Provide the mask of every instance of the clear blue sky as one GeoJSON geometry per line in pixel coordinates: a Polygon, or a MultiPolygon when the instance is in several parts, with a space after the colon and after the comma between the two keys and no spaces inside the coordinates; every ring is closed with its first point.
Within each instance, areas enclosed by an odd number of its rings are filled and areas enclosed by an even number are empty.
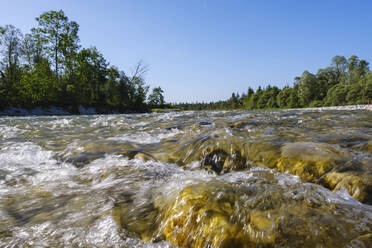
{"type": "Polygon", "coordinates": [[[372,1],[350,1],[336,0],[308,1],[264,0],[258,1],[238,0],[130,0],[115,1],[103,0],[65,0],[61,1],[43,0],[0,0],[0,25],[13,24],[26,33],[36,24],[35,17],[46,11],[63,9],[68,17],[80,25],[80,33],[81,45],[85,47],[96,46],[111,64],[129,73],[135,63],[142,59],[150,68],[145,78],[151,86],[161,86],[165,92],[166,100],[170,102],[219,100],[229,98],[232,92],[245,92],[249,86],[255,88],[269,84],[281,87],[287,84],[292,84],[294,77],[300,75],[305,69],[315,73],[317,69],[329,65],[331,58],[336,55],[350,56],[354,54],[372,63],[372,1]]]}

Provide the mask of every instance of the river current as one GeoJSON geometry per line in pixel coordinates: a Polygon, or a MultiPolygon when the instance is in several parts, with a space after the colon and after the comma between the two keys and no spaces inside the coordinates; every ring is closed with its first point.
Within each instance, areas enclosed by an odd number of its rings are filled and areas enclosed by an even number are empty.
{"type": "Polygon", "coordinates": [[[0,117],[0,247],[372,247],[372,112],[364,110],[343,111],[289,110],[285,111],[257,111],[180,112],[120,115],[13,117],[0,117]]]}

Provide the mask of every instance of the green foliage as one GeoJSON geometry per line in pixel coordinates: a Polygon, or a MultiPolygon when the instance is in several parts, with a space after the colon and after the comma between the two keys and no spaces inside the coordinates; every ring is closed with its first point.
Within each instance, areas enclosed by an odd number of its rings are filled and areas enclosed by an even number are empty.
{"type": "Polygon", "coordinates": [[[363,85],[358,82],[357,83],[350,85],[349,84],[346,88],[346,93],[345,102],[348,104],[355,104],[363,103],[363,101],[364,100],[360,99],[360,93],[361,93],[363,89],[363,85]]]}
{"type": "Polygon", "coordinates": [[[18,96],[17,103],[21,104],[24,107],[29,108],[39,106],[48,106],[49,104],[54,102],[57,97],[57,86],[54,80],[53,73],[50,68],[49,62],[45,58],[42,61],[36,64],[33,70],[28,73],[23,74],[20,81],[16,83],[16,87],[18,92],[18,96]]]}
{"type": "Polygon", "coordinates": [[[248,92],[240,98],[233,93],[232,97],[225,101],[207,103],[181,104],[175,104],[174,107],[190,110],[213,109],[235,109],[243,107],[245,109],[262,109],[291,108],[314,107],[356,104],[363,104],[372,103],[372,75],[369,69],[367,61],[361,60],[356,56],[352,56],[348,59],[342,56],[335,56],[332,60],[331,66],[320,70],[315,74],[305,71],[300,77],[296,77],[294,83],[293,87],[287,86],[280,90],[280,88],[268,86],[265,88],[259,87],[255,93],[252,88],[248,87],[248,92]]]}
{"type": "Polygon", "coordinates": [[[332,87],[328,92],[326,99],[326,104],[329,106],[334,106],[345,105],[346,103],[346,95],[348,91],[348,86],[342,83],[341,83],[332,87]]]}
{"type": "MultiPolygon", "coordinates": [[[[45,12],[36,18],[38,26],[31,29],[31,33],[23,36],[20,30],[11,25],[0,26],[0,108],[15,106],[21,106],[29,108],[42,106],[43,107],[54,105],[68,108],[77,112],[79,106],[95,107],[101,112],[108,112],[115,111],[122,112],[145,111],[149,109],[145,101],[147,97],[148,87],[143,77],[146,70],[142,63],[138,63],[134,73],[130,78],[122,71],[108,63],[102,54],[94,47],[80,49],[78,31],[80,26],[75,22],[69,20],[62,10],[45,12]]],[[[159,103],[164,105],[164,99],[160,88],[159,103]]]]}
{"type": "Polygon", "coordinates": [[[240,105],[238,93],[236,97],[235,93],[232,93],[232,95],[230,99],[228,101],[228,105],[231,106],[232,110],[233,109],[239,108],[241,104],[240,105]]]}
{"type": "Polygon", "coordinates": [[[14,88],[13,83],[20,80],[21,74],[20,61],[21,51],[21,47],[23,36],[20,30],[12,25],[5,25],[4,27],[0,27],[0,55],[2,56],[2,60],[0,60],[0,92],[2,92],[1,101],[0,105],[7,106],[17,94],[14,88]]]}
{"type": "Polygon", "coordinates": [[[34,107],[55,105],[69,108],[76,111],[81,105],[87,107],[95,107],[102,112],[147,111],[151,108],[160,108],[171,107],[186,110],[243,109],[262,109],[291,108],[353,104],[365,104],[372,101],[372,75],[368,66],[368,62],[354,55],[347,59],[341,55],[333,57],[330,66],[319,70],[315,75],[305,70],[301,77],[296,77],[292,87],[287,86],[282,89],[269,85],[265,88],[259,87],[254,91],[250,86],[247,92],[240,95],[234,92],[228,100],[205,103],[182,103],[169,106],[164,103],[164,92],[160,87],[154,88],[147,98],[149,87],[143,78],[147,68],[140,62],[136,65],[134,73],[130,76],[109,64],[96,47],[80,48],[78,32],[80,27],[76,22],[72,21],[61,10],[46,12],[37,17],[37,27],[31,29],[31,33],[23,35],[20,30],[11,25],[0,26],[0,108],[15,106],[34,107]]]}
{"type": "Polygon", "coordinates": [[[162,87],[155,87],[157,88],[153,88],[152,93],[149,95],[148,100],[150,106],[153,107],[161,107],[163,106],[165,102],[164,101],[164,91],[160,88],[162,87]]]}
{"type": "Polygon", "coordinates": [[[317,93],[318,88],[319,88],[317,79],[315,75],[310,73],[306,70],[299,79],[298,83],[299,87],[298,88],[298,96],[300,103],[301,106],[307,106],[312,100],[317,99],[317,93]]]}
{"type": "Polygon", "coordinates": [[[55,73],[58,79],[60,73],[60,69],[65,70],[71,70],[73,57],[79,47],[78,42],[79,42],[78,33],[79,25],[75,22],[69,21],[67,15],[66,17],[64,13],[61,9],[60,11],[53,11],[45,12],[35,19],[37,20],[39,26],[37,28],[33,28],[32,31],[33,35],[38,38],[40,42],[43,46],[46,51],[53,62],[55,70],[55,73]]]}
{"type": "Polygon", "coordinates": [[[286,86],[278,93],[277,98],[277,103],[280,108],[285,108],[289,106],[289,102],[292,91],[292,88],[286,86]]]}
{"type": "Polygon", "coordinates": [[[363,103],[372,103],[372,73],[370,72],[368,72],[359,82],[359,83],[361,87],[360,97],[360,101],[363,103]]]}

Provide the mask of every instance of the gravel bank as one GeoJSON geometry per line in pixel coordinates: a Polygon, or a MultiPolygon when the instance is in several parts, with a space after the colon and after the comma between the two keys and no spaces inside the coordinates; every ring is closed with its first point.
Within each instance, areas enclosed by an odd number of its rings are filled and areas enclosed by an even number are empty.
{"type": "Polygon", "coordinates": [[[368,104],[370,105],[353,105],[341,106],[323,107],[307,108],[303,108],[297,110],[317,110],[321,111],[326,110],[365,110],[372,111],[372,104],[368,104]]]}

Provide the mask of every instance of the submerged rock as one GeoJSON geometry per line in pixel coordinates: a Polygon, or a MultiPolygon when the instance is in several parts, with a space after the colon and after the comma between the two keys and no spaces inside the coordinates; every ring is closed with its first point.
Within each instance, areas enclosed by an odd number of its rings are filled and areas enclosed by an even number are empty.
{"type": "Polygon", "coordinates": [[[358,247],[365,248],[372,247],[372,233],[368,234],[362,235],[355,239],[350,242],[347,247],[358,247]]]}
{"type": "Polygon", "coordinates": [[[363,203],[372,205],[372,164],[365,164],[354,162],[349,162],[344,165],[338,167],[329,173],[326,174],[320,181],[321,184],[335,191],[343,188],[347,190],[352,197],[363,203]]]}
{"type": "Polygon", "coordinates": [[[135,233],[139,234],[143,241],[150,241],[153,236],[156,229],[156,219],[158,212],[151,201],[148,201],[144,204],[138,203],[132,193],[126,192],[120,195],[120,201],[116,203],[113,209],[112,214],[115,221],[120,224],[121,227],[135,233]],[[137,204],[137,207],[135,211],[130,207],[137,204]]]}
{"type": "Polygon", "coordinates": [[[358,162],[346,162],[351,159],[352,155],[341,148],[337,145],[333,145],[322,143],[300,142],[288,143],[280,148],[272,143],[259,143],[256,145],[251,144],[248,154],[249,158],[253,161],[256,166],[267,167],[283,172],[292,174],[298,176],[303,180],[308,182],[319,183],[334,191],[344,188],[355,199],[363,203],[372,204],[372,167],[370,162],[365,164],[358,162]]]}
{"type": "Polygon", "coordinates": [[[228,155],[224,150],[220,149],[216,149],[210,152],[209,152],[203,157],[201,165],[214,171],[218,173],[221,173],[223,166],[228,155]]]}
{"type": "Polygon", "coordinates": [[[133,150],[128,150],[117,153],[117,154],[123,156],[123,157],[127,157],[129,159],[138,159],[144,161],[142,162],[150,161],[148,160],[156,161],[156,160],[152,155],[141,151],[133,150]]]}
{"type": "Polygon", "coordinates": [[[323,143],[301,142],[289,143],[284,145],[281,150],[281,156],[278,160],[276,167],[280,172],[287,172],[296,175],[309,182],[317,182],[320,177],[332,169],[336,165],[345,161],[350,155],[336,145],[331,145],[323,143]]]}
{"type": "Polygon", "coordinates": [[[348,191],[350,195],[364,203],[370,204],[370,188],[371,182],[369,169],[364,173],[356,173],[356,172],[345,174],[334,171],[334,169],[342,166],[353,158],[353,155],[345,149],[335,144],[308,142],[295,142],[282,144],[279,142],[265,141],[245,142],[241,140],[233,138],[224,139],[208,137],[204,139],[199,139],[189,145],[173,155],[172,161],[169,154],[167,162],[171,162],[177,161],[178,164],[183,165],[190,163],[196,160],[200,161],[201,168],[211,170],[218,174],[222,174],[234,171],[239,171],[254,167],[263,167],[298,176],[303,180],[307,182],[318,183],[322,178],[322,185],[326,185],[330,189],[338,190],[342,186],[348,191]]]}
{"type": "Polygon", "coordinates": [[[237,171],[246,168],[246,160],[242,156],[239,150],[231,148],[228,154],[223,148],[213,147],[215,148],[209,148],[204,151],[202,157],[201,165],[205,168],[211,169],[212,170],[219,174],[223,172],[224,173],[231,171],[237,171]]]}
{"type": "Polygon", "coordinates": [[[66,162],[72,163],[74,165],[78,168],[81,168],[95,160],[101,158],[105,157],[106,154],[102,152],[94,152],[96,153],[88,152],[83,152],[74,157],[73,157],[67,160],[66,162]]]}
{"type": "Polygon", "coordinates": [[[226,173],[232,171],[239,171],[247,168],[247,163],[244,147],[244,143],[238,140],[232,139],[223,139],[219,137],[215,137],[200,135],[200,136],[192,140],[187,144],[172,154],[166,154],[166,158],[158,156],[159,160],[166,162],[176,163],[181,166],[186,165],[195,161],[200,161],[201,168],[211,170],[219,174],[226,173]]]}
{"type": "Polygon", "coordinates": [[[203,111],[157,114],[12,118],[4,117],[0,121],[0,247],[198,247],[372,247],[372,209],[371,202],[372,128],[371,113],[364,111],[326,111],[286,110],[282,111],[203,111]],[[211,173],[202,168],[213,169],[219,173],[211,173]]]}
{"type": "Polygon", "coordinates": [[[238,121],[230,125],[230,128],[243,129],[247,129],[256,127],[259,125],[256,122],[252,121],[238,121]]]}
{"type": "Polygon", "coordinates": [[[124,157],[128,157],[130,159],[138,159],[143,161],[144,162],[151,160],[156,161],[156,159],[150,155],[149,154],[138,151],[128,150],[122,150],[116,149],[114,150],[106,152],[108,153],[99,151],[95,152],[83,152],[65,161],[71,163],[78,168],[82,168],[85,166],[98,159],[101,159],[111,154],[116,155],[120,155],[124,157]]]}
{"type": "Polygon", "coordinates": [[[296,142],[294,143],[290,143],[284,144],[281,148],[278,144],[266,143],[252,143],[249,145],[248,154],[249,159],[256,165],[262,167],[266,167],[299,176],[302,179],[309,182],[317,182],[320,177],[331,170],[335,166],[341,163],[344,163],[350,155],[336,145],[331,145],[322,143],[302,142],[296,142]]]}
{"type": "Polygon", "coordinates": [[[150,155],[142,152],[138,152],[133,158],[135,159],[139,159],[143,161],[144,162],[151,160],[156,161],[156,159],[155,159],[150,155]]]}
{"type": "Polygon", "coordinates": [[[249,160],[253,162],[255,166],[264,167],[275,169],[277,161],[280,157],[281,156],[280,151],[280,147],[278,144],[266,142],[252,142],[247,145],[247,151],[248,149],[247,155],[249,160]]]}
{"type": "Polygon", "coordinates": [[[361,144],[359,144],[355,147],[359,150],[372,153],[372,141],[368,141],[370,142],[366,142],[361,144]]]}
{"type": "Polygon", "coordinates": [[[205,121],[202,121],[197,124],[200,126],[206,126],[213,125],[213,123],[205,121]]]}
{"type": "Polygon", "coordinates": [[[167,192],[160,188],[161,194],[156,195],[156,191],[152,194],[152,201],[139,209],[129,203],[119,207],[115,212],[115,218],[121,226],[132,232],[137,233],[143,240],[155,242],[162,240],[166,240],[180,247],[344,247],[349,244],[359,244],[367,246],[372,228],[371,210],[361,210],[359,205],[348,202],[317,185],[311,184],[303,184],[299,181],[293,181],[290,176],[286,176],[263,170],[250,172],[252,177],[243,179],[235,179],[233,183],[214,179],[203,182],[197,180],[175,193],[167,192]]]}
{"type": "MultiPolygon", "coordinates": [[[[233,191],[229,194],[225,189],[220,189],[220,199],[213,199],[216,195],[216,189],[214,185],[202,184],[186,188],[182,191],[170,205],[160,206],[162,213],[162,222],[160,229],[166,240],[170,241],[175,244],[182,247],[245,247],[249,240],[244,234],[242,223],[230,221],[230,217],[234,212],[234,204],[239,197],[233,191]]],[[[247,214],[242,211],[242,215],[247,214]]]]}

